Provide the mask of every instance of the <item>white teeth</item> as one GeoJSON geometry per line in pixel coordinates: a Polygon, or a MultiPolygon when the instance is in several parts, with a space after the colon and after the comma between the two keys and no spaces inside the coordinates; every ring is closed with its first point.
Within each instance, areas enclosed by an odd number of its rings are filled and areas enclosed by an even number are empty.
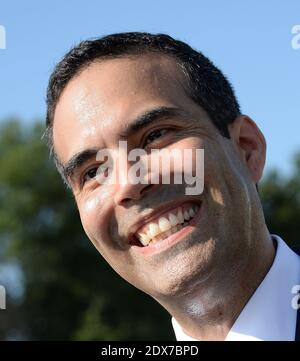
{"type": "Polygon", "coordinates": [[[141,233],[139,235],[139,239],[141,243],[145,246],[147,246],[149,243],[151,239],[152,238],[149,238],[147,234],[141,233]]]}
{"type": "Polygon", "coordinates": [[[192,207],[191,209],[190,207],[189,212],[190,217],[194,217],[195,213],[194,209],[192,207]]]}
{"type": "Polygon", "coordinates": [[[169,216],[169,220],[172,226],[174,226],[178,224],[179,222],[177,217],[172,213],[170,213],[169,216]]]}
{"type": "Polygon", "coordinates": [[[187,222],[190,218],[189,212],[186,210],[185,210],[183,215],[185,220],[187,220],[187,222]]]}
{"type": "MultiPolygon", "coordinates": [[[[176,215],[173,213],[169,213],[167,217],[160,217],[158,220],[158,224],[153,222],[149,224],[146,233],[138,233],[137,236],[143,246],[147,246],[151,241],[155,241],[154,238],[164,232],[163,238],[169,237],[171,234],[176,232],[183,228],[187,221],[188,221],[195,216],[199,209],[199,205],[194,205],[190,208],[182,212],[182,208],[179,208],[176,215]]],[[[157,238],[158,240],[161,238],[157,238]]]]}
{"type": "Polygon", "coordinates": [[[159,226],[161,232],[164,232],[170,229],[172,226],[171,222],[165,217],[160,217],[158,222],[159,226]]]}
{"type": "Polygon", "coordinates": [[[181,208],[180,208],[177,214],[177,218],[179,222],[179,223],[183,223],[184,221],[184,219],[181,208]]]}
{"type": "Polygon", "coordinates": [[[147,234],[150,238],[153,238],[160,233],[161,233],[159,226],[155,223],[150,223],[147,234]]]}

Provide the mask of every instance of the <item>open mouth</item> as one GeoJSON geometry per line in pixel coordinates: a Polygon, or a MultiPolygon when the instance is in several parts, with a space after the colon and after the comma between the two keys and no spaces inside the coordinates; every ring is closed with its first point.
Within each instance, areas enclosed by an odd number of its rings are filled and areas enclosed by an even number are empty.
{"type": "Polygon", "coordinates": [[[200,209],[199,203],[187,202],[171,210],[166,212],[150,222],[144,225],[135,232],[131,239],[131,244],[136,246],[145,247],[150,246],[167,238],[171,236],[179,231],[183,228],[189,225],[198,213],[200,209]]]}

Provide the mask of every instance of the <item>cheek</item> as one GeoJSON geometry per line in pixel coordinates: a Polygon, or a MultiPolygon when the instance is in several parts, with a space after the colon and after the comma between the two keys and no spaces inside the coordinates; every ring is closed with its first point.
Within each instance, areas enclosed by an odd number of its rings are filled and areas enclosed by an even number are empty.
{"type": "Polygon", "coordinates": [[[204,142],[201,138],[195,137],[187,137],[175,143],[174,144],[174,148],[183,149],[181,150],[188,149],[202,149],[204,146],[204,142]]]}
{"type": "Polygon", "coordinates": [[[226,147],[211,147],[205,150],[205,170],[204,174],[205,180],[205,184],[209,192],[210,198],[215,207],[224,213],[224,214],[230,222],[238,222],[242,220],[242,214],[247,215],[251,207],[247,181],[240,169],[238,161],[235,154],[227,150],[226,147]],[[238,213],[240,217],[236,217],[238,213]]]}
{"type": "Polygon", "coordinates": [[[90,195],[83,198],[77,203],[78,205],[80,216],[83,227],[85,231],[88,236],[93,242],[104,235],[107,231],[108,219],[108,213],[112,203],[113,199],[113,193],[114,193],[112,189],[106,189],[102,188],[95,189],[90,195]]]}
{"type": "MultiPolygon", "coordinates": [[[[173,165],[175,173],[184,169],[189,170],[194,177],[196,174],[196,162],[199,167],[198,163],[202,163],[202,158],[201,159],[200,153],[196,154],[196,150],[204,150],[204,144],[203,140],[197,137],[188,137],[190,138],[185,138],[173,144],[169,149],[170,151],[177,150],[180,152],[180,158],[178,157],[173,165]],[[179,158],[182,159],[182,163],[178,162],[179,158]]],[[[203,164],[200,165],[204,166],[203,164]]]]}
{"type": "Polygon", "coordinates": [[[210,193],[213,201],[219,205],[223,207],[225,206],[224,196],[223,195],[219,188],[212,186],[210,189],[210,193]]]}

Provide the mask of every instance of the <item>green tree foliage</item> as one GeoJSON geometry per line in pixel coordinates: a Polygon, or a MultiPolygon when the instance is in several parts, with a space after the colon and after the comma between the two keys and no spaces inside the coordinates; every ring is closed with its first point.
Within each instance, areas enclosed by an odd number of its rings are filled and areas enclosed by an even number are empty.
{"type": "MultiPolygon", "coordinates": [[[[0,131],[0,267],[11,265],[15,268],[0,274],[0,284],[5,285],[8,291],[8,302],[6,310],[0,310],[0,339],[62,340],[147,340],[174,339],[169,316],[156,302],[121,279],[101,257],[84,234],[72,194],[63,185],[49,157],[48,152],[41,139],[44,127],[40,122],[31,127],[26,127],[14,119],[2,124],[0,131]],[[6,284],[8,274],[16,276],[9,277],[11,285],[6,284]],[[14,290],[14,284],[21,284],[18,289],[14,290]]],[[[300,193],[300,154],[295,161],[295,172],[289,179],[281,178],[277,172],[271,172],[259,186],[270,231],[279,234],[288,242],[299,245],[300,193]]]]}
{"type": "Polygon", "coordinates": [[[268,173],[261,185],[259,186],[259,190],[263,204],[266,221],[270,232],[279,235],[291,246],[300,246],[300,152],[294,156],[293,168],[293,172],[288,178],[281,175],[278,171],[274,170],[268,173]]]}

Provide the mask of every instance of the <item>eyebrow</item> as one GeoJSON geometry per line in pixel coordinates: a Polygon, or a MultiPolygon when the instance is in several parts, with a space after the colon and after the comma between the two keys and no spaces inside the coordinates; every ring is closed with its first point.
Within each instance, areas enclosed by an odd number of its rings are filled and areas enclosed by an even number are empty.
{"type": "Polygon", "coordinates": [[[62,171],[64,175],[65,178],[67,179],[74,174],[75,170],[79,168],[85,163],[94,158],[95,159],[97,152],[98,154],[99,148],[95,149],[87,149],[83,151],[79,152],[72,156],[70,160],[64,165],[62,167],[62,171]]]}
{"type": "MultiPolygon", "coordinates": [[[[179,108],[162,106],[157,108],[152,109],[145,112],[139,116],[132,122],[127,125],[125,129],[120,134],[120,139],[127,139],[131,135],[154,123],[166,118],[177,117],[183,117],[183,112],[179,108]]],[[[68,162],[64,165],[62,165],[62,171],[65,178],[67,179],[73,175],[77,169],[78,169],[84,164],[93,158],[95,158],[100,148],[91,148],[79,152],[72,156],[68,162]]]]}
{"type": "Polygon", "coordinates": [[[183,112],[179,108],[162,106],[162,107],[155,108],[147,111],[139,116],[132,122],[127,125],[124,131],[121,132],[120,137],[126,139],[131,135],[137,132],[153,123],[155,123],[161,120],[166,118],[177,117],[183,117],[183,112]]]}

